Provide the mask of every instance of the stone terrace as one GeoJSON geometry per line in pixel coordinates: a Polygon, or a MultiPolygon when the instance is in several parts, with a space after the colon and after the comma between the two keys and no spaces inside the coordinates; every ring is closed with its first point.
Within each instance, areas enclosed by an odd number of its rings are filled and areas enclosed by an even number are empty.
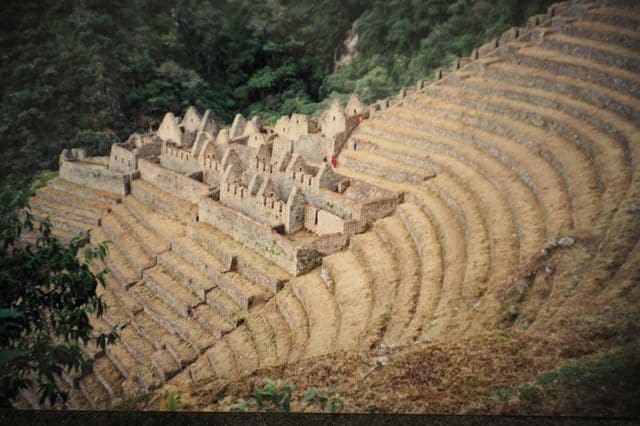
{"type": "MultiPolygon", "coordinates": [[[[35,214],[51,217],[56,231],[63,239],[77,234],[94,241],[113,240],[106,265],[113,271],[102,293],[110,308],[95,328],[117,327],[123,339],[104,353],[86,348],[96,359],[93,372],[82,377],[65,375],[59,382],[72,391],[67,408],[102,408],[166,383],[183,384],[204,378],[237,379],[259,368],[288,363],[338,350],[365,351],[378,345],[403,345],[418,341],[443,341],[476,335],[496,327],[503,292],[519,285],[527,288],[515,326],[545,332],[551,319],[561,319],[588,309],[587,300],[609,301],[622,292],[632,298],[640,266],[638,201],[640,197],[640,73],[637,50],[640,33],[640,8],[634,1],[566,2],[551,6],[547,14],[533,17],[526,28],[517,28],[454,63],[451,70],[438,73],[437,78],[375,104],[364,121],[349,136],[337,157],[337,174],[404,195],[393,214],[373,220],[366,232],[350,234],[346,249],[323,257],[321,267],[296,277],[211,225],[197,220],[197,206],[143,179],[130,179],[130,194],[114,196],[56,179],[38,193],[31,206],[35,214]],[[582,259],[581,266],[560,274],[520,274],[557,247],[558,238],[569,236],[566,251],[582,259]],[[570,275],[574,286],[569,290],[560,279],[570,275]]],[[[39,407],[33,392],[24,392],[15,406],[39,407]]]]}

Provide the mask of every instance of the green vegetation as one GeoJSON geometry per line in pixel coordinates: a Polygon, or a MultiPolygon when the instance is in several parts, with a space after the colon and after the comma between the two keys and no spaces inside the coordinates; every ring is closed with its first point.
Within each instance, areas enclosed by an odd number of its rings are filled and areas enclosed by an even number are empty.
{"type": "Polygon", "coordinates": [[[291,398],[292,392],[296,386],[288,382],[277,381],[277,382],[267,379],[264,387],[254,389],[253,397],[248,400],[240,399],[230,407],[230,410],[236,412],[254,411],[265,412],[290,412],[291,398]]]}
{"type": "Polygon", "coordinates": [[[342,397],[335,388],[329,387],[319,391],[316,387],[311,387],[306,390],[300,401],[302,403],[309,407],[320,409],[321,411],[338,412],[343,408],[344,404],[342,397]]]}
{"type": "MultiPolygon", "coordinates": [[[[279,380],[274,382],[268,378],[262,388],[255,387],[253,397],[247,400],[241,398],[235,404],[231,405],[230,410],[236,412],[256,411],[261,412],[283,412],[288,413],[291,411],[292,395],[295,387],[292,383],[279,380]]],[[[340,411],[344,406],[344,402],[342,397],[335,388],[330,387],[320,390],[314,387],[310,387],[304,393],[299,400],[300,407],[306,411],[321,411],[334,413],[340,411]]]]}
{"type": "MultiPolygon", "coordinates": [[[[179,403],[180,397],[176,390],[172,387],[168,387],[156,395],[157,399],[156,404],[158,411],[164,411],[173,412],[178,411],[179,407],[179,403]]],[[[152,397],[150,395],[150,400],[152,397]]],[[[130,408],[134,409],[135,407],[130,408]]]]}
{"type": "Polygon", "coordinates": [[[60,399],[65,400],[67,395],[59,389],[53,378],[65,371],[86,371],[91,365],[91,361],[82,350],[84,345],[91,341],[103,348],[117,337],[114,332],[95,335],[89,322],[89,314],[96,313],[99,317],[106,307],[100,297],[96,295],[96,286],[104,283],[105,270],[95,275],[89,270],[87,262],[95,257],[104,258],[107,249],[105,243],[84,251],[85,261],[79,261],[76,256],[82,246],[77,239],[65,245],[51,235],[49,222],[41,224],[38,229],[41,234],[34,246],[19,244],[16,240],[22,229],[34,229],[30,214],[18,215],[17,211],[27,203],[25,194],[12,188],[5,188],[0,193],[0,300],[0,407],[10,407],[10,400],[17,395],[20,389],[33,385],[40,395],[41,401],[48,400],[52,403],[60,399]]]}
{"type": "Polygon", "coordinates": [[[90,154],[107,153],[111,144],[127,137],[131,132],[155,126],[167,110],[181,115],[189,104],[212,109],[223,122],[230,122],[236,112],[263,114],[266,120],[295,111],[311,114],[326,106],[328,97],[345,98],[346,94],[357,91],[366,103],[396,93],[398,89],[428,75],[457,55],[468,55],[472,49],[514,25],[523,23],[528,15],[543,11],[551,0],[421,0],[316,0],[284,1],[222,0],[194,1],[158,0],[110,1],[53,0],[45,4],[29,0],[5,0],[0,6],[0,47],[3,65],[0,69],[0,183],[10,178],[25,187],[40,170],[55,170],[57,157],[63,147],[85,147],[90,154]],[[343,38],[352,26],[359,36],[355,60],[335,73],[333,69],[343,38]]]}
{"type": "MultiPolygon", "coordinates": [[[[602,415],[601,409],[615,410],[616,406],[623,407],[623,412],[628,412],[628,407],[636,407],[640,391],[640,344],[635,341],[611,351],[605,351],[583,358],[570,361],[555,369],[541,375],[537,379],[513,388],[498,388],[488,398],[495,403],[507,403],[517,397],[517,401],[526,408],[539,404],[543,406],[551,402],[565,406],[561,412],[571,412],[571,406],[593,409],[593,414],[602,415]]],[[[632,413],[639,414],[637,409],[632,413]]]]}
{"type": "Polygon", "coordinates": [[[321,87],[321,95],[335,91],[344,93],[357,92],[364,102],[368,103],[395,94],[402,87],[412,85],[420,79],[433,75],[436,69],[449,66],[455,57],[468,56],[473,48],[499,36],[511,26],[523,24],[529,16],[543,11],[554,1],[542,0],[497,0],[493,1],[477,0],[429,0],[423,1],[401,0],[373,1],[354,24],[359,37],[357,47],[359,55],[351,64],[328,76],[321,87]]]}

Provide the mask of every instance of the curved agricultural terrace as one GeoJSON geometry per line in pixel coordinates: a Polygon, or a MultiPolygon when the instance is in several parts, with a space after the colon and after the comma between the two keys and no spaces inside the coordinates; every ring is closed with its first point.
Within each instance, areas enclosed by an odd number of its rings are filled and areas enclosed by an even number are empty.
{"type": "MultiPolygon", "coordinates": [[[[561,345],[566,335],[589,337],[595,326],[587,318],[628,313],[637,319],[640,265],[640,8],[635,2],[562,2],[551,7],[547,15],[533,17],[526,28],[515,29],[453,64],[453,69],[366,109],[366,116],[338,149],[334,173],[367,188],[398,196],[392,211],[363,223],[343,241],[343,248],[326,253],[311,271],[292,270],[223,227],[204,221],[196,203],[183,193],[167,191],[144,169],[128,183],[128,193],[118,195],[57,177],[31,201],[31,211],[38,217],[49,216],[59,237],[86,236],[90,242],[113,241],[105,266],[111,270],[106,287],[100,290],[109,307],[104,317],[93,322],[97,331],[117,327],[122,338],[104,351],[86,348],[95,358],[93,373],[60,377],[60,385],[70,390],[67,408],[106,408],[167,383],[178,385],[205,379],[237,380],[261,368],[293,363],[337,351],[368,351],[382,346],[399,347],[417,342],[453,342],[489,333],[501,327],[535,335],[554,334],[561,345]]],[[[19,407],[39,407],[35,393],[26,390],[14,404],[19,407]]],[[[295,201],[293,188],[281,205],[288,216],[295,201]]],[[[364,189],[349,200],[367,200],[364,189]]],[[[268,191],[265,183],[256,191],[268,191]]]]}

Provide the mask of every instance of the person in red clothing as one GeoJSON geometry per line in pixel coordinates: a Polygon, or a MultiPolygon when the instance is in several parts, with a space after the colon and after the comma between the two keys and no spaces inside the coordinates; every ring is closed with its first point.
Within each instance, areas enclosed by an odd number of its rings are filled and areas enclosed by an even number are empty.
{"type": "Polygon", "coordinates": [[[336,155],[334,154],[332,154],[331,157],[331,164],[335,167],[337,163],[336,159],[336,155]]]}

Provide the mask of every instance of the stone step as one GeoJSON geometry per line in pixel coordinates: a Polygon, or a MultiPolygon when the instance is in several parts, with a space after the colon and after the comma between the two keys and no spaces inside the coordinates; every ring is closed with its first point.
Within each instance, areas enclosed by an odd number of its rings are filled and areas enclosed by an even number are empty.
{"type": "MultiPolygon", "coordinates": [[[[50,227],[51,236],[56,238],[60,241],[65,244],[69,244],[74,238],[78,239],[82,242],[86,243],[88,240],[88,236],[82,236],[78,234],[66,231],[57,227],[50,227]]],[[[34,231],[23,230],[20,236],[21,240],[33,245],[37,244],[37,239],[43,235],[39,230],[43,223],[36,220],[33,220],[34,231]]]]}
{"type": "Polygon", "coordinates": [[[594,21],[588,21],[576,21],[569,24],[558,26],[560,32],[577,37],[598,41],[631,49],[636,51],[640,50],[640,32],[620,26],[610,25],[594,21]]]}
{"type": "MultiPolygon", "coordinates": [[[[426,189],[430,193],[444,202],[450,213],[459,218],[464,230],[467,255],[465,266],[465,277],[463,281],[443,288],[448,291],[441,293],[441,312],[446,312],[448,324],[458,320],[460,324],[466,324],[459,316],[468,314],[470,309],[486,291],[493,274],[498,277],[496,284],[498,284],[504,272],[504,268],[509,266],[509,262],[505,265],[501,263],[502,259],[495,253],[501,253],[492,246],[486,217],[474,193],[466,187],[458,182],[450,174],[440,174],[438,178],[431,181],[426,189]]],[[[517,261],[517,253],[513,258],[513,263],[517,261]]]]}
{"type": "Polygon", "coordinates": [[[580,75],[582,80],[603,85],[635,97],[640,97],[640,89],[639,78],[636,73],[611,65],[607,65],[574,56],[567,55],[552,49],[539,46],[518,48],[514,56],[505,53],[505,58],[512,59],[518,63],[555,72],[559,74],[571,76],[580,75]]]}
{"type": "Polygon", "coordinates": [[[137,200],[134,196],[130,195],[123,200],[123,203],[135,218],[161,240],[166,244],[170,244],[170,241],[183,237],[185,234],[185,226],[179,221],[149,207],[137,200]]]}
{"type": "Polygon", "coordinates": [[[156,373],[162,382],[167,382],[171,378],[177,374],[181,369],[180,364],[176,360],[172,354],[168,350],[160,349],[152,354],[151,361],[156,373]]]}
{"type": "Polygon", "coordinates": [[[115,216],[109,214],[102,219],[102,228],[112,242],[114,246],[117,246],[126,258],[130,266],[136,270],[139,278],[142,276],[142,271],[155,265],[155,258],[150,257],[145,251],[140,242],[129,232],[119,222],[115,216]]]}
{"type": "MultiPolygon", "coordinates": [[[[590,160],[578,147],[550,132],[527,123],[495,113],[486,109],[478,109],[478,103],[471,103],[472,94],[467,91],[463,91],[465,99],[460,98],[461,91],[455,92],[459,96],[451,97],[439,95],[448,92],[454,92],[454,88],[439,88],[430,93],[439,98],[436,100],[419,99],[420,108],[426,104],[430,113],[437,104],[440,111],[446,111],[449,117],[454,117],[480,128],[504,137],[509,137],[537,152],[551,164],[562,177],[567,195],[574,211],[586,212],[579,215],[573,214],[574,225],[579,229],[585,230],[593,228],[595,218],[600,210],[598,200],[601,195],[598,176],[590,160]],[[464,116],[470,107],[475,108],[475,116],[473,120],[467,120],[464,116]],[[597,211],[592,211],[595,205],[597,211]]],[[[480,102],[487,108],[491,101],[484,96],[480,102]]]]}
{"type": "Polygon", "coordinates": [[[341,153],[339,159],[340,165],[357,169],[367,173],[379,176],[383,176],[388,179],[400,182],[419,184],[433,177],[433,172],[413,167],[366,150],[358,150],[354,151],[346,150],[341,153]]]}
{"type": "Polygon", "coordinates": [[[118,195],[84,186],[78,185],[60,178],[54,178],[47,182],[47,187],[63,192],[66,192],[85,200],[96,201],[111,205],[119,203],[122,198],[118,195]]]}
{"type": "Polygon", "coordinates": [[[614,7],[600,7],[589,10],[588,13],[580,16],[581,19],[591,20],[630,29],[637,31],[640,27],[640,20],[637,15],[637,12],[632,11],[628,8],[614,7]]]}
{"type": "Polygon", "coordinates": [[[271,366],[278,365],[278,356],[276,339],[274,331],[262,310],[255,310],[252,314],[247,316],[245,326],[251,335],[257,351],[260,362],[260,368],[271,366]]]}
{"type": "MultiPolygon", "coordinates": [[[[541,155],[530,147],[517,143],[513,143],[513,139],[473,126],[473,131],[464,132],[460,121],[455,121],[450,116],[451,112],[444,113],[430,106],[421,105],[419,109],[410,108],[406,105],[398,112],[412,121],[413,125],[419,128],[428,128],[444,137],[452,137],[461,144],[468,144],[491,153],[521,177],[533,191],[540,200],[546,214],[547,226],[547,234],[561,234],[571,228],[573,221],[568,191],[564,190],[566,183],[558,170],[541,155]]],[[[466,108],[465,115],[470,111],[466,108]]]]}
{"type": "MultiPolygon", "coordinates": [[[[611,136],[589,124],[583,117],[577,118],[553,108],[505,98],[499,94],[487,93],[483,90],[476,92],[477,86],[489,88],[500,83],[491,83],[483,79],[476,78],[465,81],[465,98],[482,99],[484,107],[506,115],[510,112],[519,114],[522,120],[537,126],[544,125],[550,128],[561,137],[556,138],[557,145],[564,145],[562,150],[556,150],[553,155],[564,163],[562,151],[573,153],[576,162],[581,161],[584,168],[595,169],[593,179],[598,181],[592,185],[602,186],[604,190],[619,184],[616,180],[616,175],[614,171],[625,165],[623,151],[615,153],[615,149],[618,145],[611,136]]],[[[568,165],[563,164],[566,170],[568,165]]],[[[551,153],[553,148],[548,148],[551,153]]]]}
{"type": "Polygon", "coordinates": [[[380,341],[387,327],[395,300],[398,283],[399,268],[394,258],[389,250],[376,234],[372,232],[354,235],[350,240],[350,249],[356,256],[366,272],[371,291],[372,302],[368,325],[362,344],[362,348],[370,348],[376,346],[380,341]]]}
{"type": "MultiPolygon", "coordinates": [[[[105,275],[106,290],[111,294],[114,299],[114,301],[129,317],[133,317],[142,310],[142,306],[132,297],[128,290],[122,287],[115,277],[109,273],[105,275]]],[[[106,268],[105,264],[99,268],[106,268]]]]}
{"type": "Polygon", "coordinates": [[[274,334],[276,353],[276,364],[284,364],[289,360],[292,350],[293,338],[290,327],[280,311],[279,311],[274,298],[264,306],[264,317],[268,322],[274,334]]]}
{"type": "Polygon", "coordinates": [[[635,120],[640,120],[640,100],[628,94],[617,91],[602,85],[551,72],[545,69],[507,62],[498,62],[486,67],[482,74],[485,77],[531,87],[535,87],[545,90],[550,94],[561,93],[567,97],[576,98],[598,106],[598,110],[614,111],[635,120]]]}
{"type": "Polygon", "coordinates": [[[320,276],[320,272],[316,270],[291,281],[292,292],[303,306],[307,316],[309,335],[305,356],[310,357],[325,354],[337,347],[338,332],[342,329],[337,302],[333,295],[327,288],[320,276]]]}
{"type": "Polygon", "coordinates": [[[399,216],[396,214],[375,222],[373,230],[391,253],[398,268],[399,281],[388,325],[384,333],[383,342],[386,346],[399,345],[402,341],[402,336],[407,328],[416,309],[416,305],[419,297],[419,287],[421,279],[421,259],[411,236],[399,216]]]}
{"type": "Polygon", "coordinates": [[[287,272],[254,251],[247,248],[209,224],[201,222],[194,222],[187,227],[187,235],[196,241],[204,248],[219,259],[224,265],[236,270],[251,282],[261,285],[273,293],[278,292],[291,277],[287,272]]]}
{"type": "Polygon", "coordinates": [[[187,366],[195,361],[198,356],[197,352],[196,352],[180,338],[175,335],[171,335],[164,339],[165,348],[168,352],[172,354],[177,363],[179,364],[181,369],[183,369],[187,366]]]}
{"type": "Polygon", "coordinates": [[[105,357],[102,357],[93,364],[93,373],[98,381],[101,383],[110,396],[111,400],[111,405],[115,405],[122,401],[124,396],[122,386],[124,379],[109,359],[105,357]]]}
{"type": "MultiPolygon", "coordinates": [[[[627,137],[622,136],[620,128],[626,126],[612,123],[620,123],[624,118],[617,115],[629,116],[633,115],[624,112],[622,107],[611,94],[610,90],[601,86],[585,84],[579,87],[569,83],[569,79],[523,67],[514,67],[506,66],[499,69],[493,68],[483,76],[488,90],[514,100],[520,100],[533,103],[548,108],[557,108],[565,113],[588,122],[603,132],[608,133],[615,138],[623,151],[628,152],[630,148],[627,137]],[[609,107],[604,106],[599,98],[607,98],[609,102],[609,107]],[[551,93],[549,87],[559,87],[551,93]],[[594,95],[598,98],[592,99],[588,96],[594,95]]],[[[640,108],[640,99],[636,103],[640,108]]],[[[476,86],[476,90],[481,89],[476,86]]]]}
{"type": "MultiPolygon", "coordinates": [[[[185,369],[189,378],[193,382],[197,382],[211,379],[215,374],[208,356],[206,353],[201,356],[195,360],[195,362],[190,365],[185,369]]],[[[214,350],[215,346],[209,349],[209,351],[214,350]]]]}
{"type": "Polygon", "coordinates": [[[340,326],[335,347],[339,350],[350,350],[366,346],[363,341],[370,318],[375,296],[366,271],[352,250],[347,250],[323,258],[322,270],[323,274],[331,284],[340,316],[340,326]]]}
{"type": "Polygon", "coordinates": [[[366,132],[359,132],[352,136],[352,140],[357,140],[359,150],[371,151],[379,155],[393,160],[398,162],[428,170],[434,175],[438,172],[439,168],[423,150],[405,144],[392,142],[376,135],[371,135],[369,125],[365,129],[364,125],[362,129],[366,132]]]}
{"type": "MultiPolygon", "coordinates": [[[[589,90],[565,90],[558,92],[549,93],[545,90],[547,82],[555,87],[563,87],[564,82],[559,82],[551,76],[544,76],[545,80],[536,79],[536,88],[522,87],[522,84],[518,84],[517,92],[527,91],[527,96],[535,95],[537,100],[542,96],[557,105],[573,110],[582,110],[581,116],[590,118],[592,122],[598,126],[608,133],[617,136],[617,141],[631,162],[636,163],[635,159],[640,158],[640,147],[637,129],[634,121],[629,119],[629,115],[618,109],[614,113],[609,106],[603,106],[589,98],[589,94],[597,93],[604,98],[609,96],[610,91],[605,88],[593,85],[589,90]]],[[[620,253],[624,252],[612,248],[618,242],[611,241],[612,247],[602,251],[610,253],[620,253]]],[[[507,75],[514,75],[518,71],[517,67],[511,74],[502,74],[498,77],[503,81],[507,75]]],[[[609,230],[608,234],[612,236],[611,225],[607,224],[604,228],[609,230]]],[[[617,207],[610,204],[610,211],[613,212],[617,207]]],[[[619,208],[612,218],[620,215],[619,208]]],[[[627,191],[631,190],[634,184],[635,178],[627,191]]],[[[515,83],[519,83],[518,79],[509,81],[515,83]]],[[[516,91],[510,89],[511,94],[516,91]]]]}
{"type": "Polygon", "coordinates": [[[117,219],[122,228],[129,232],[140,244],[146,253],[148,257],[152,258],[160,254],[169,250],[170,244],[159,238],[154,231],[146,227],[143,223],[139,222],[135,216],[131,213],[125,205],[120,204],[113,207],[112,213],[117,219]]]}
{"type": "Polygon", "coordinates": [[[121,340],[124,347],[131,355],[136,362],[141,365],[149,365],[152,354],[158,349],[162,348],[162,340],[166,334],[160,333],[160,337],[157,337],[157,325],[154,329],[154,323],[144,313],[140,313],[134,319],[131,325],[125,328],[121,331],[121,340]]]}
{"type": "MultiPolygon", "coordinates": [[[[539,35],[543,47],[544,46],[565,53],[565,54],[586,59],[590,61],[596,61],[608,65],[612,65],[632,71],[638,71],[640,68],[640,56],[633,50],[619,45],[572,36],[564,33],[551,32],[550,34],[539,35]]],[[[534,38],[536,33],[540,34],[538,29],[538,31],[534,31],[534,38]]]]}
{"type": "Polygon", "coordinates": [[[210,305],[203,304],[196,307],[193,311],[193,318],[218,340],[225,334],[226,334],[235,328],[236,323],[228,318],[222,316],[210,305]]]}
{"type": "MultiPolygon", "coordinates": [[[[109,269],[111,274],[121,286],[125,289],[129,288],[139,281],[140,276],[136,270],[130,265],[128,260],[117,245],[111,243],[107,245],[109,254],[105,257],[104,262],[109,269]]],[[[102,228],[96,228],[91,231],[90,239],[92,244],[98,244],[107,241],[111,241],[108,235],[104,232],[102,228]]]]}
{"type": "Polygon", "coordinates": [[[94,374],[88,374],[79,380],[78,386],[83,395],[89,403],[89,406],[93,409],[107,409],[111,404],[111,398],[108,392],[94,374]]]}
{"type": "MultiPolygon", "coordinates": [[[[463,156],[458,155],[452,158],[451,152],[453,149],[447,147],[445,153],[441,153],[442,147],[434,147],[435,143],[429,140],[427,148],[434,151],[429,154],[431,160],[440,169],[439,174],[449,174],[460,184],[474,194],[485,215],[485,220],[489,225],[488,229],[491,240],[492,250],[506,253],[507,258],[500,256],[502,268],[500,273],[509,273],[508,267],[517,267],[520,245],[520,238],[525,239],[518,232],[521,222],[525,226],[524,230],[528,231],[525,243],[528,251],[521,254],[523,259],[527,259],[539,250],[539,243],[544,240],[544,220],[539,214],[535,216],[539,223],[530,223],[527,219],[532,216],[530,212],[531,206],[523,202],[522,191],[516,192],[514,196],[518,201],[512,201],[510,188],[506,185],[513,186],[512,176],[497,177],[492,175],[496,172],[495,160],[487,163],[495,167],[484,169],[477,163],[477,156],[471,161],[463,156]],[[518,214],[522,213],[525,217],[521,219],[518,214]],[[492,226],[497,222],[501,226],[492,226]]],[[[390,144],[387,140],[367,135],[367,138],[376,138],[372,141],[377,144],[390,144]]],[[[406,149],[401,144],[397,144],[393,149],[406,149]]],[[[412,147],[418,154],[420,149],[412,147]]],[[[534,197],[529,199],[537,204],[534,197]]],[[[438,146],[443,142],[438,141],[438,146]]],[[[459,146],[455,151],[460,151],[459,146]]]]}
{"type": "Polygon", "coordinates": [[[174,240],[171,245],[171,251],[183,258],[190,264],[204,274],[208,276],[216,283],[221,279],[220,276],[224,273],[230,271],[230,269],[224,266],[216,257],[212,255],[194,241],[187,237],[174,240]]]}
{"type": "Polygon", "coordinates": [[[30,206],[49,215],[67,219],[86,224],[90,226],[95,226],[100,225],[100,213],[96,213],[72,207],[64,204],[60,204],[46,199],[35,196],[36,197],[31,197],[29,202],[30,206]]]}
{"type": "Polygon", "coordinates": [[[463,261],[465,254],[456,237],[456,233],[442,234],[446,239],[441,241],[437,230],[440,226],[444,226],[446,231],[451,226],[456,226],[451,222],[445,222],[436,226],[420,207],[412,203],[405,203],[397,209],[398,215],[413,240],[421,259],[421,278],[418,297],[414,315],[409,325],[404,332],[405,340],[415,338],[422,329],[425,323],[432,318],[438,304],[445,278],[448,286],[452,280],[461,280],[464,273],[461,266],[456,263],[463,261]],[[445,259],[450,262],[456,262],[450,265],[445,273],[445,259]]]}
{"type": "Polygon", "coordinates": [[[291,290],[291,288],[288,284],[275,298],[277,308],[288,325],[291,335],[291,350],[288,361],[292,361],[301,359],[305,352],[308,344],[309,334],[309,325],[304,308],[300,302],[291,290]]]}
{"type": "Polygon", "coordinates": [[[116,368],[124,379],[135,378],[136,371],[140,364],[126,347],[121,340],[113,344],[107,346],[106,351],[106,355],[116,368]]]}
{"type": "Polygon", "coordinates": [[[77,389],[73,389],[70,393],[66,403],[67,410],[86,410],[89,403],[84,396],[81,391],[77,389]]]}
{"type": "Polygon", "coordinates": [[[193,241],[187,238],[182,238],[172,243],[172,250],[184,258],[203,273],[207,274],[219,288],[223,290],[239,305],[245,309],[249,309],[254,303],[267,298],[266,292],[263,288],[251,283],[238,273],[234,272],[228,272],[215,256],[212,255],[203,248],[193,241]]]}
{"type": "Polygon", "coordinates": [[[85,238],[89,235],[89,231],[93,228],[93,226],[64,217],[52,215],[35,207],[31,207],[29,210],[36,222],[42,222],[48,218],[53,229],[59,229],[73,235],[77,235],[81,238],[85,238]]]}
{"type": "MultiPolygon", "coordinates": [[[[618,204],[631,179],[628,166],[629,156],[629,147],[623,135],[614,133],[610,127],[611,117],[606,121],[594,122],[603,114],[608,115],[605,111],[577,102],[567,101],[569,112],[559,111],[559,105],[563,103],[562,96],[556,96],[549,94],[556,99],[549,107],[537,104],[535,108],[549,112],[547,120],[551,120],[552,114],[558,122],[557,127],[571,125],[576,130],[572,133],[575,137],[580,136],[579,140],[585,144],[584,150],[588,152],[589,156],[588,160],[602,186],[603,192],[599,197],[598,202],[593,202],[594,207],[588,210],[581,210],[581,215],[586,216],[591,212],[594,216],[593,221],[600,224],[592,228],[603,227],[613,213],[604,206],[618,204]],[[595,210],[595,206],[601,206],[599,213],[595,210]]],[[[484,90],[486,88],[499,96],[500,102],[511,105],[511,102],[537,102],[538,98],[527,100],[510,101],[513,95],[520,96],[525,95],[512,85],[492,81],[480,80],[476,84],[472,79],[469,84],[474,84],[474,89],[484,90]],[[517,92],[511,92],[514,88],[517,92]]]]}
{"type": "Polygon", "coordinates": [[[143,271],[143,278],[146,284],[157,296],[160,299],[172,307],[183,316],[189,317],[194,307],[203,302],[191,292],[188,288],[184,287],[181,283],[177,282],[160,268],[154,267],[143,271]]]}
{"type": "Polygon", "coordinates": [[[158,376],[158,372],[153,364],[142,367],[136,370],[136,375],[135,380],[142,389],[147,393],[159,387],[164,383],[162,379],[158,376]]]}
{"type": "Polygon", "coordinates": [[[224,337],[227,342],[231,351],[234,355],[238,372],[240,376],[248,375],[258,369],[260,365],[260,359],[251,335],[245,326],[240,326],[224,337]]]}
{"type": "Polygon", "coordinates": [[[232,379],[239,377],[241,373],[236,362],[235,356],[229,344],[228,339],[225,338],[217,343],[216,345],[206,351],[206,354],[213,370],[218,377],[232,379]]]}
{"type": "Polygon", "coordinates": [[[215,308],[220,315],[232,323],[236,323],[242,320],[248,312],[242,307],[222,289],[215,287],[206,294],[206,303],[215,308]]]}
{"type": "Polygon", "coordinates": [[[78,209],[87,211],[101,215],[110,211],[112,205],[101,201],[87,199],[69,192],[61,191],[49,186],[45,186],[35,191],[38,198],[46,200],[78,209]]]}
{"type": "MultiPolygon", "coordinates": [[[[398,207],[397,212],[401,216],[401,207],[417,203],[423,206],[429,214],[433,229],[434,238],[429,238],[432,242],[426,244],[418,243],[416,247],[420,253],[424,253],[426,249],[438,249],[423,261],[422,287],[426,289],[437,287],[437,291],[428,295],[436,297],[420,297],[421,303],[425,301],[431,303],[421,315],[414,315],[411,326],[407,328],[405,339],[408,343],[418,336],[424,324],[423,316],[430,318],[438,303],[443,279],[457,287],[464,280],[466,261],[466,243],[464,239],[464,230],[457,218],[448,208],[444,201],[428,191],[410,190],[405,197],[406,202],[398,207]],[[435,265],[432,260],[441,259],[435,265]],[[445,258],[447,262],[444,268],[445,258]]],[[[400,185],[345,168],[338,168],[338,172],[349,177],[376,184],[391,190],[400,190],[400,185]]],[[[408,225],[408,229],[412,232],[412,228],[408,225]]]]}
{"type": "Polygon", "coordinates": [[[185,224],[197,220],[197,206],[189,203],[170,194],[158,188],[152,184],[141,179],[136,179],[131,182],[131,195],[139,201],[154,210],[159,211],[185,224]]]}
{"type": "Polygon", "coordinates": [[[189,224],[186,228],[186,233],[187,237],[198,243],[203,248],[217,259],[226,271],[234,270],[236,267],[236,258],[233,254],[234,248],[238,243],[230,237],[211,225],[203,222],[195,222],[189,224]]]}
{"type": "Polygon", "coordinates": [[[157,263],[163,270],[185,286],[189,288],[194,295],[201,301],[205,301],[207,292],[216,286],[213,280],[173,251],[169,251],[158,256],[157,263]]]}
{"type": "Polygon", "coordinates": [[[164,303],[147,287],[143,285],[135,287],[134,295],[143,306],[144,312],[156,322],[170,333],[175,334],[179,336],[199,353],[201,353],[207,348],[214,344],[216,339],[194,320],[190,318],[183,317],[174,310],[164,303]]]}
{"type": "MultiPolygon", "coordinates": [[[[108,289],[99,284],[96,287],[96,294],[101,297],[102,301],[106,304],[106,308],[102,316],[103,320],[112,327],[119,329],[127,325],[130,321],[131,317],[127,311],[120,306],[119,302],[108,289]]],[[[113,286],[120,286],[114,283],[113,286]]]]}
{"type": "Polygon", "coordinates": [[[375,138],[375,144],[381,138],[399,144],[408,144],[419,149],[429,150],[431,158],[438,158],[441,167],[454,165],[458,168],[464,166],[458,164],[456,160],[484,176],[505,193],[506,201],[517,214],[515,218],[522,230],[520,237],[521,245],[528,248],[528,253],[537,252],[540,241],[545,241],[545,229],[544,200],[537,195],[535,185],[525,170],[518,168],[513,160],[507,160],[503,153],[496,151],[491,147],[479,143],[473,139],[474,146],[458,140],[459,136],[453,132],[443,136],[422,130],[420,122],[400,122],[395,116],[391,118],[395,124],[385,121],[372,121],[360,129],[367,132],[367,138],[375,138]],[[373,133],[378,136],[368,136],[373,133]]]}
{"type": "Polygon", "coordinates": [[[136,316],[131,323],[131,324],[137,332],[142,337],[157,350],[165,348],[164,342],[173,334],[163,327],[158,327],[158,323],[152,318],[144,312],[142,312],[136,316]]]}

